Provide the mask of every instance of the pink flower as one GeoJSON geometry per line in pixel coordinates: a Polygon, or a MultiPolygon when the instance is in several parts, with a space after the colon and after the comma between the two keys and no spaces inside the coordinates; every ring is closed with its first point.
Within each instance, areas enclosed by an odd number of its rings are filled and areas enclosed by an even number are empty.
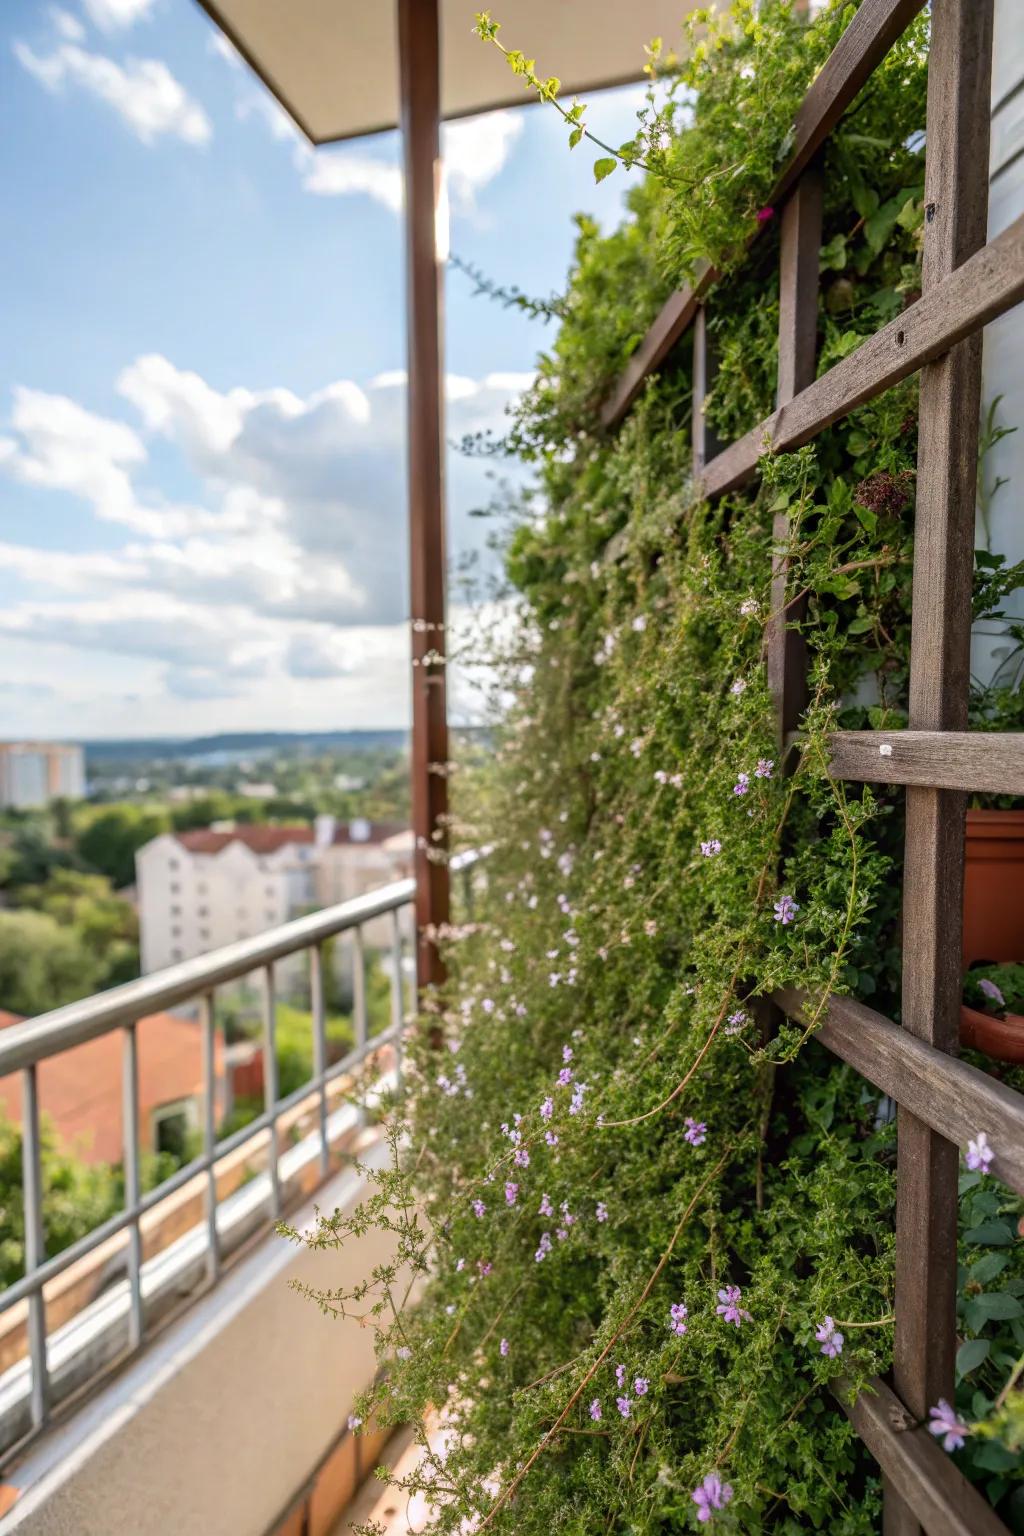
{"type": "Polygon", "coordinates": [[[999,987],[988,978],[981,978],[978,983],[980,989],[986,997],[995,1002],[1001,1007],[1005,1007],[1005,999],[999,987]]]}
{"type": "Polygon", "coordinates": [[[602,1417],[602,1408],[599,1398],[594,1398],[589,1405],[589,1412],[590,1418],[594,1421],[600,1421],[602,1417]]]}
{"type": "Polygon", "coordinates": [[[989,1172],[994,1153],[987,1141],[986,1132],[978,1132],[976,1139],[969,1140],[968,1147],[964,1160],[968,1169],[974,1171],[989,1172]]]}
{"type": "Polygon", "coordinates": [[[509,1340],[506,1338],[502,1338],[499,1346],[500,1354],[504,1357],[508,1355],[510,1347],[509,1340]]]}
{"type": "Polygon", "coordinates": [[[928,1410],[931,1417],[928,1427],[930,1433],[937,1438],[942,1437],[943,1449],[949,1452],[962,1448],[970,1429],[959,1417],[945,1398],[940,1398],[935,1406],[928,1410]]]}
{"type": "Polygon", "coordinates": [[[742,1320],[752,1321],[751,1314],[746,1310],[739,1306],[742,1294],[741,1289],[733,1284],[718,1290],[718,1296],[720,1304],[716,1308],[716,1313],[723,1317],[724,1321],[739,1327],[742,1320]]]}
{"type": "Polygon", "coordinates": [[[717,856],[721,851],[722,845],[720,840],[714,837],[702,842],[701,840],[700,847],[701,854],[706,858],[711,858],[717,856]]]}
{"type": "Polygon", "coordinates": [[[629,1418],[631,1414],[631,1399],[627,1396],[619,1396],[616,1400],[616,1405],[620,1414],[624,1418],[629,1418]]]}
{"type": "Polygon", "coordinates": [[[723,1484],[717,1473],[712,1472],[705,1477],[702,1483],[691,1495],[693,1501],[698,1507],[698,1520],[703,1523],[711,1520],[715,1511],[721,1510],[729,1503],[733,1496],[732,1485],[723,1484]]]}
{"type": "Polygon", "coordinates": [[[690,1117],[686,1117],[684,1123],[685,1127],[683,1139],[693,1146],[701,1146],[706,1139],[707,1125],[690,1117]]]}
{"type": "Polygon", "coordinates": [[[827,1314],[816,1330],[815,1337],[821,1344],[821,1353],[830,1358],[835,1358],[842,1353],[844,1342],[844,1335],[836,1327],[834,1319],[827,1314]]]}
{"type": "Polygon", "coordinates": [[[670,1310],[670,1321],[669,1326],[671,1331],[680,1336],[685,1335],[687,1331],[687,1324],[688,1310],[684,1302],[672,1304],[670,1310]]]}
{"type": "Polygon", "coordinates": [[[775,211],[773,207],[769,205],[758,210],[756,217],[758,223],[762,225],[771,220],[774,216],[775,211]]]}

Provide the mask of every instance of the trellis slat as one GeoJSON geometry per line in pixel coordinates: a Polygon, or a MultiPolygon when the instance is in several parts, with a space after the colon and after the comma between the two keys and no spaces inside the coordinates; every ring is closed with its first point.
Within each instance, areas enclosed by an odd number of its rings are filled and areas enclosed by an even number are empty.
{"type": "MultiPolygon", "coordinates": [[[[794,150],[767,199],[768,206],[780,207],[876,67],[922,8],[926,0],[865,0],[806,93],[794,123],[794,150]]],[[[675,291],[664,304],[623,371],[600,415],[603,427],[616,427],[628,412],[648,378],[659,371],[668,355],[693,323],[701,302],[720,275],[706,264],[694,284],[675,291]]],[[[748,249],[762,232],[759,228],[748,241],[748,249]]]]}
{"type": "MultiPolygon", "coordinates": [[[[993,1077],[911,1035],[889,1019],[851,998],[832,996],[815,1038],[879,1089],[950,1142],[962,1149],[983,1130],[994,1150],[993,1173],[1009,1187],[1024,1196],[1024,1097],[993,1077]]],[[[806,1026],[814,1019],[815,1001],[794,989],[780,989],[772,997],[787,1016],[806,1026]]]]}
{"type": "Polygon", "coordinates": [[[835,779],[895,785],[914,785],[982,793],[1024,795],[1024,733],[918,730],[874,731],[833,732],[829,737],[830,758],[829,772],[835,779]]]}
{"type": "Polygon", "coordinates": [[[710,462],[703,477],[704,492],[710,496],[738,488],[754,477],[760,456],[770,447],[776,451],[789,451],[811,440],[822,430],[943,354],[1024,298],[1024,215],[914,304],[811,385],[710,462]]]}
{"type": "MultiPolygon", "coordinates": [[[[807,168],[782,215],[780,250],[778,366],[777,405],[784,405],[813,382],[816,370],[819,266],[822,226],[823,191],[820,163],[807,168]]],[[[791,520],[788,511],[776,512],[773,524],[773,552],[766,664],[768,685],[773,701],[777,740],[784,762],[792,759],[784,752],[787,737],[796,727],[807,702],[806,647],[799,625],[806,611],[806,599],[788,603],[788,560],[786,553],[791,535],[791,520]]]]}
{"type": "MultiPolygon", "coordinates": [[[[921,371],[908,717],[910,729],[964,731],[968,720],[976,484],[981,387],[982,337],[978,330],[921,371]]],[[[985,244],[988,190],[977,166],[988,164],[993,0],[935,0],[932,11],[928,82],[922,306],[957,279],[985,244]]],[[[940,1397],[953,1401],[956,1338],[958,1190],[956,1148],[901,1100],[897,1115],[897,1174],[894,1387],[911,1412],[921,1418],[940,1397]]],[[[944,1052],[957,1051],[960,1019],[965,795],[962,791],[911,786],[907,789],[903,903],[902,1027],[909,1034],[944,1052]]],[[[887,1534],[917,1536],[923,1527],[919,1507],[888,1489],[887,1534]]]]}
{"type": "Polygon", "coordinates": [[[890,1388],[877,1377],[853,1402],[843,1380],[836,1384],[836,1396],[861,1439],[880,1466],[887,1483],[907,1506],[914,1509],[928,1536],[1008,1536],[1007,1527],[923,1425],[916,1423],[890,1388]]]}

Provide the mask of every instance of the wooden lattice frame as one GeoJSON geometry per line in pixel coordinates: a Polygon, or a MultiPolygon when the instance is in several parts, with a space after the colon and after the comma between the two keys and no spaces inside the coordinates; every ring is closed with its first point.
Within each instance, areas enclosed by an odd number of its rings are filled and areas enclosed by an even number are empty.
{"type": "MultiPolygon", "coordinates": [[[[954,1388],[958,1147],[983,1130],[995,1148],[994,1173],[1024,1195],[1024,1097],[957,1059],[966,792],[1024,794],[1024,734],[968,733],[967,720],[982,327],[1024,298],[1024,217],[986,246],[993,0],[931,0],[922,298],[823,376],[815,378],[821,209],[820,152],[848,105],[921,9],[925,0],[865,0],[807,94],[795,122],[794,151],[769,200],[781,215],[778,405],[769,419],[719,453],[708,440],[701,406],[710,372],[705,307],[719,275],[711,268],[668,300],[627,366],[601,415],[605,427],[614,428],[684,334],[693,330],[694,470],[709,497],[753,480],[767,441],[775,451],[792,450],[911,373],[921,372],[908,729],[894,733],[843,732],[831,738],[831,772],[840,779],[906,785],[902,1026],[849,999],[833,998],[818,1039],[898,1104],[894,1381],[850,1403],[839,1385],[842,1406],[884,1472],[886,1536],[1006,1536],[1004,1525],[921,1425],[931,1405],[954,1388]]],[[[806,700],[803,647],[786,602],[786,566],[775,558],[767,664],[781,746],[786,744],[806,700]]],[[[774,1000],[791,1018],[806,1019],[802,996],[783,991],[774,1000]]],[[[789,528],[782,513],[774,543],[785,548],[789,528]]]]}

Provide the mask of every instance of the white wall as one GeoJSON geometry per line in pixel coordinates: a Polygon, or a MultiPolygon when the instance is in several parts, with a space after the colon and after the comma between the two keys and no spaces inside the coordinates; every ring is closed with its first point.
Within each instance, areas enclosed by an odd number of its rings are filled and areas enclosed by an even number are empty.
{"type": "MultiPolygon", "coordinates": [[[[288,1288],[293,1279],[327,1288],[355,1283],[391,1252],[383,1237],[372,1233],[340,1252],[312,1255],[271,1236],[64,1426],[50,1433],[8,1479],[26,1490],[4,1524],[5,1536],[200,1536],[261,1536],[302,1485],[345,1424],[355,1396],[373,1378],[374,1362],[371,1330],[323,1317],[315,1306],[288,1288]]],[[[367,1193],[364,1180],[348,1171],[316,1192],[321,1209],[350,1208],[367,1193]]],[[[300,1227],[313,1221],[311,1204],[294,1221],[300,1227]]]]}
{"type": "MultiPolygon", "coordinates": [[[[989,485],[1000,475],[1009,481],[993,498],[991,513],[992,552],[1005,554],[1011,563],[1024,559],[1024,308],[1018,307],[988,326],[984,336],[983,411],[999,394],[1003,396],[997,418],[1003,425],[1019,429],[996,446],[985,458],[982,470],[989,485]]],[[[1021,0],[996,0],[992,101],[993,100],[989,237],[993,238],[1024,212],[1024,154],[1018,159],[1012,158],[1024,149],[1024,7],[1021,0]]],[[[999,642],[975,637],[972,660],[976,677],[987,683],[994,668],[990,650],[999,642]]],[[[1024,616],[1024,594],[1018,593],[1008,602],[1008,610],[1024,616]]],[[[977,542],[981,548],[985,541],[979,517],[977,542]]]]}

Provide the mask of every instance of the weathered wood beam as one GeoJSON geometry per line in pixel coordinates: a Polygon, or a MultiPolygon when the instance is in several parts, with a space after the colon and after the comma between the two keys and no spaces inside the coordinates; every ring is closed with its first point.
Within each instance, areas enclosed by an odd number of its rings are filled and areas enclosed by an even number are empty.
{"type": "Polygon", "coordinates": [[[833,732],[829,737],[830,758],[829,771],[834,778],[862,782],[924,786],[932,788],[1024,796],[1024,733],[916,730],[864,731],[833,732]]]}
{"type": "Polygon", "coordinates": [[[448,759],[445,665],[447,647],[442,366],[442,265],[437,256],[436,223],[441,173],[439,141],[440,101],[440,46],[438,0],[397,0],[401,113],[405,184],[405,222],[408,346],[408,480],[412,688],[411,814],[415,841],[417,976],[420,989],[444,978],[437,946],[424,938],[424,932],[448,921],[449,881],[447,866],[447,778],[443,769],[448,759]]]}

